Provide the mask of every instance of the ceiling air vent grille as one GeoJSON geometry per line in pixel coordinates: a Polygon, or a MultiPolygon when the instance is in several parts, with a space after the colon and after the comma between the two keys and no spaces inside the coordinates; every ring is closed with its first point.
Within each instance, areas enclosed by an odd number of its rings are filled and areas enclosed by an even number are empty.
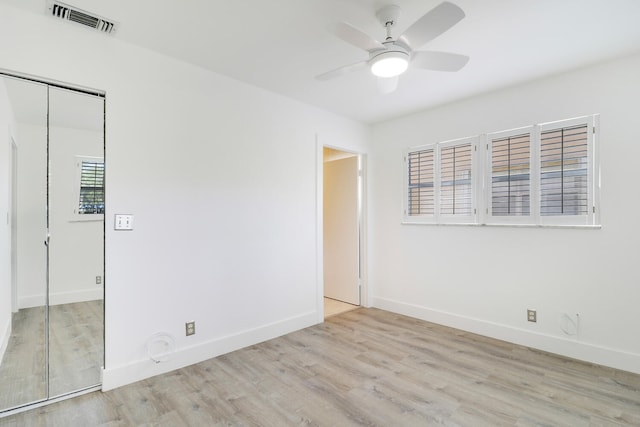
{"type": "Polygon", "coordinates": [[[104,33],[110,34],[114,33],[116,26],[115,22],[94,14],[82,10],[66,4],[57,1],[49,3],[49,9],[53,17],[77,23],[104,33]]]}

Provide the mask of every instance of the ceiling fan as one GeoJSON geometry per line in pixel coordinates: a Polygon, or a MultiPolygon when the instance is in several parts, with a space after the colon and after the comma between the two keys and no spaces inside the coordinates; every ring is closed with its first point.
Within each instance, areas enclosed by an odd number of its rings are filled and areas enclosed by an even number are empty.
{"type": "Polygon", "coordinates": [[[372,73],[378,77],[379,88],[382,93],[390,93],[397,87],[398,77],[410,67],[441,71],[458,71],[469,61],[468,56],[453,53],[433,51],[418,51],[414,50],[434,39],[452,27],[465,17],[464,11],[459,7],[449,2],[445,1],[429,11],[408,28],[403,34],[394,39],[391,33],[393,27],[396,23],[401,11],[399,7],[395,5],[385,6],[376,13],[376,17],[385,28],[387,34],[384,42],[379,42],[360,30],[345,22],[339,23],[331,27],[331,31],[338,37],[344,41],[368,52],[369,56],[368,60],[357,62],[316,76],[317,80],[324,81],[339,77],[350,72],[358,71],[369,66],[372,73]]]}

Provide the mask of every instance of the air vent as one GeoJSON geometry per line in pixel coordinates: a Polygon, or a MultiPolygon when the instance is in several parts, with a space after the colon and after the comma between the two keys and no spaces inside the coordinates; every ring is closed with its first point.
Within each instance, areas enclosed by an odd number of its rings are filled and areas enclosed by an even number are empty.
{"type": "Polygon", "coordinates": [[[115,22],[104,18],[95,14],[90,13],[74,7],[70,5],[56,1],[48,3],[48,9],[53,17],[73,22],[99,31],[108,34],[113,34],[115,31],[117,26],[115,22]]]}

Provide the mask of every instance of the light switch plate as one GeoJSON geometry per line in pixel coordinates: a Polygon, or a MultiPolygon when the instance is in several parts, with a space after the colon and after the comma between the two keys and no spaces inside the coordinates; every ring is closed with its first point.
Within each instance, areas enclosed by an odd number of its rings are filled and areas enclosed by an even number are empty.
{"type": "Polygon", "coordinates": [[[129,214],[115,214],[114,229],[116,230],[133,230],[133,215],[129,214]]]}

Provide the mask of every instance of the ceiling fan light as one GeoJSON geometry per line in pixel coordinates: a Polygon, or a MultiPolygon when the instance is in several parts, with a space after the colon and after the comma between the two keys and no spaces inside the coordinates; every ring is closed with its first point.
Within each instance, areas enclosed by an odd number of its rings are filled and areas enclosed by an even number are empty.
{"type": "Polygon", "coordinates": [[[407,70],[409,62],[409,58],[406,53],[398,51],[388,51],[380,54],[371,60],[371,73],[378,77],[394,77],[403,73],[407,70]]]}

